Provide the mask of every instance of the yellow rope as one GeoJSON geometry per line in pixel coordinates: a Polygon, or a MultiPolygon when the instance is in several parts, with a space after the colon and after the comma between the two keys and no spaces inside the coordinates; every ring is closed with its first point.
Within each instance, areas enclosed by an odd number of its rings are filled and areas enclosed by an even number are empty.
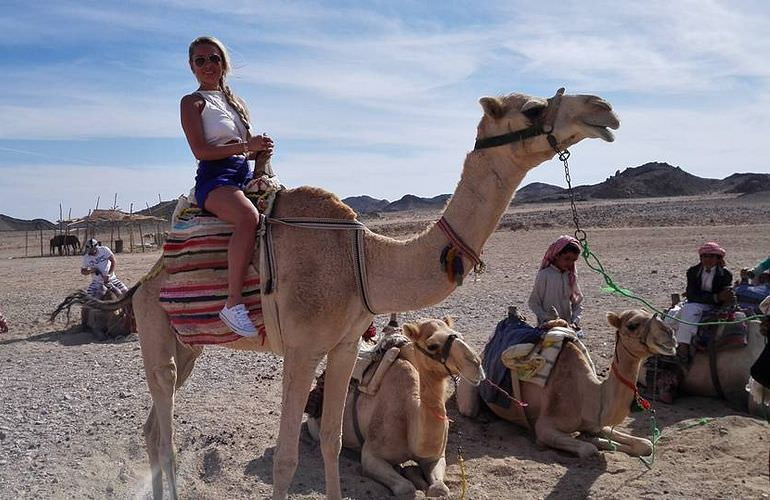
{"type": "Polygon", "coordinates": [[[461,475],[461,494],[460,499],[463,500],[466,498],[467,486],[467,478],[465,470],[464,461],[462,455],[458,452],[458,459],[460,467],[461,475]]]}

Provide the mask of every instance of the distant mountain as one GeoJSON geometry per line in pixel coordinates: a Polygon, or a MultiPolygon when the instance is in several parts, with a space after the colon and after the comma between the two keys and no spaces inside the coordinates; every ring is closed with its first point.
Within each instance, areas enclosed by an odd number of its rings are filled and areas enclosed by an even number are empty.
{"type": "Polygon", "coordinates": [[[721,181],[723,191],[727,193],[740,193],[747,194],[765,191],[770,191],[770,174],[740,173],[736,173],[726,178],[721,181]]]}
{"type": "MultiPolygon", "coordinates": [[[[770,192],[770,174],[758,173],[735,173],[723,179],[702,178],[688,173],[679,167],[663,162],[651,162],[617,171],[601,183],[574,187],[575,200],[662,197],[725,193],[746,195],[763,192],[770,192]]],[[[451,194],[442,194],[428,199],[408,194],[393,203],[385,199],[377,199],[366,195],[350,197],[341,200],[360,214],[417,210],[438,210],[444,207],[451,194]]],[[[569,199],[567,190],[561,187],[535,181],[517,190],[513,203],[519,204],[524,203],[563,201],[569,199]]],[[[0,214],[0,231],[15,230],[54,229],[56,225],[44,219],[22,220],[0,214]]],[[[161,202],[137,213],[162,217],[170,222],[177,200],[161,202]]]]}
{"type": "Polygon", "coordinates": [[[447,201],[451,196],[451,194],[444,194],[429,198],[422,198],[411,194],[407,194],[400,199],[389,204],[382,210],[386,212],[392,212],[408,210],[417,210],[424,209],[443,208],[447,201]]]}
{"type": "Polygon", "coordinates": [[[567,189],[545,183],[535,182],[527,185],[517,191],[514,200],[517,203],[523,203],[543,201],[555,201],[568,198],[568,193],[567,189]]]}
{"type": "Polygon", "coordinates": [[[361,196],[349,197],[341,200],[346,204],[360,214],[381,211],[391,203],[385,199],[376,199],[366,195],[361,196]]]}
{"type": "Polygon", "coordinates": [[[27,231],[43,229],[43,230],[54,229],[57,227],[54,223],[43,219],[23,220],[0,214],[0,231],[27,231]]]}
{"type": "MultiPolygon", "coordinates": [[[[652,162],[636,167],[629,167],[622,171],[618,171],[601,183],[574,187],[575,199],[616,199],[679,196],[724,193],[751,193],[770,190],[770,174],[741,173],[733,174],[723,180],[698,177],[688,173],[677,166],[659,162],[652,162]]],[[[532,183],[518,190],[514,202],[521,203],[557,201],[568,199],[567,190],[561,187],[540,183],[532,183]]]]}

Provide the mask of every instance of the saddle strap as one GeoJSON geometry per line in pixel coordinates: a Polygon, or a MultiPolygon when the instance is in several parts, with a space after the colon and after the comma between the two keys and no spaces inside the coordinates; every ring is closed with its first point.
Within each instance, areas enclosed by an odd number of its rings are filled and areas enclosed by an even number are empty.
{"type": "Polygon", "coordinates": [[[724,331],[725,325],[720,324],[717,331],[712,337],[708,343],[707,349],[708,347],[709,364],[711,379],[715,389],[719,397],[726,400],[725,394],[719,378],[717,363],[717,340],[724,331]]]}
{"type": "MultiPolygon", "coordinates": [[[[511,376],[512,390],[514,394],[514,398],[519,401],[523,401],[521,387],[521,383],[515,370],[510,370],[511,376]]],[[[527,405],[518,405],[523,413],[527,423],[528,428],[534,435],[535,431],[534,423],[531,416],[527,410],[527,405]]]]}
{"type": "Polygon", "coordinates": [[[357,406],[360,393],[358,389],[358,384],[355,384],[352,404],[352,415],[354,431],[357,439],[362,448],[364,443],[364,438],[360,427],[358,415],[358,410],[357,406]]]}

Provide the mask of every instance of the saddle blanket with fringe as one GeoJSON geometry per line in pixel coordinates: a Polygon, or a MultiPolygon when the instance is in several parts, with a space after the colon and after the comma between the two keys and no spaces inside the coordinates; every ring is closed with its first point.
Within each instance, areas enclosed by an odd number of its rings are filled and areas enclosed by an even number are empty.
{"type": "MultiPolygon", "coordinates": [[[[221,344],[237,340],[243,337],[233,333],[217,315],[224,305],[228,294],[227,253],[232,226],[209,214],[193,211],[189,217],[181,217],[175,222],[164,246],[163,264],[170,277],[160,291],[160,303],[169,316],[171,324],[181,342],[192,345],[221,344]]],[[[261,304],[261,290],[259,274],[253,265],[249,265],[243,289],[244,302],[250,318],[257,328],[263,345],[267,342],[261,304]]]]}
{"type": "Polygon", "coordinates": [[[515,372],[520,381],[533,383],[541,387],[545,386],[552,369],[565,341],[572,341],[586,357],[594,375],[596,371],[586,348],[576,336],[574,331],[568,328],[557,327],[550,330],[544,335],[542,341],[537,344],[520,344],[512,346],[504,351],[501,356],[501,360],[504,365],[515,372]]]}

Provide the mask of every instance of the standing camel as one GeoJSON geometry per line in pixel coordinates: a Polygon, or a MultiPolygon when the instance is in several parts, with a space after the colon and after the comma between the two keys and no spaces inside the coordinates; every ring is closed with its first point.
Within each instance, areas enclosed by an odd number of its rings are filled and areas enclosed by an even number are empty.
{"type": "MultiPolygon", "coordinates": [[[[273,499],[285,499],[298,463],[298,444],[304,406],[319,362],[327,356],[326,386],[320,435],[328,499],[341,499],[338,462],[345,398],[361,335],[372,321],[375,311],[384,313],[414,310],[436,304],[449,295],[457,285],[436,263],[449,242],[447,234],[453,227],[457,269],[458,278],[468,273],[528,171],[555,155],[555,148],[564,149],[586,138],[600,138],[611,143],[619,122],[606,100],[588,95],[560,95],[548,100],[519,94],[479,99],[485,113],[478,124],[476,149],[467,154],[457,188],[440,221],[406,242],[364,231],[364,259],[369,287],[368,309],[358,291],[350,235],[342,231],[311,230],[272,225],[278,287],[269,297],[279,312],[279,319],[265,317],[266,328],[281,332],[284,356],[282,408],[278,440],[273,465],[273,499]]],[[[173,458],[173,407],[175,391],[186,380],[201,349],[187,347],[178,342],[159,300],[159,290],[169,276],[163,271],[140,280],[117,305],[133,300],[148,386],[154,403],[144,429],[151,466],[154,498],[162,497],[162,477],[165,473],[172,498],[177,497],[177,481],[173,458]]],[[[331,193],[317,188],[302,187],[281,192],[272,217],[304,217],[354,220],[357,214],[331,193]]],[[[258,338],[243,338],[226,345],[233,349],[265,350],[258,338]]]]}
{"type": "MultiPolygon", "coordinates": [[[[634,384],[643,361],[653,354],[673,355],[676,343],[672,330],[657,317],[644,310],[628,310],[619,315],[607,313],[608,323],[616,329],[616,344],[609,377],[602,382],[598,379],[588,359],[571,341],[565,343],[544,387],[527,382],[521,382],[521,397],[528,406],[523,409],[514,405],[509,408],[487,403],[493,413],[520,426],[529,427],[528,421],[532,421],[538,443],[572,453],[582,458],[595,454],[600,449],[615,449],[636,456],[649,455],[652,451],[652,442],[613,429],[615,425],[620,425],[629,414],[631,403],[637,395],[634,384]],[[590,442],[576,439],[572,434],[576,432],[588,434],[590,442]]],[[[476,406],[468,399],[478,397],[478,393],[462,381],[458,394],[458,407],[462,409],[476,406]]]]}
{"type": "MultiPolygon", "coordinates": [[[[417,479],[419,486],[427,490],[427,496],[449,496],[449,491],[444,481],[446,463],[445,454],[449,425],[445,404],[448,395],[447,387],[450,376],[459,375],[472,384],[479,384],[485,377],[479,356],[462,340],[462,336],[452,329],[453,323],[450,317],[443,320],[434,319],[403,324],[403,332],[411,341],[400,348],[397,360],[387,369],[376,393],[355,395],[355,388],[348,393],[343,422],[342,446],[360,450],[363,473],[385,484],[395,495],[414,494],[416,485],[395,471],[394,466],[412,460],[418,463],[424,476],[417,479]]],[[[319,439],[319,418],[307,418],[308,430],[315,439],[319,439]]],[[[374,384],[375,374],[370,385],[374,384]]]]}

